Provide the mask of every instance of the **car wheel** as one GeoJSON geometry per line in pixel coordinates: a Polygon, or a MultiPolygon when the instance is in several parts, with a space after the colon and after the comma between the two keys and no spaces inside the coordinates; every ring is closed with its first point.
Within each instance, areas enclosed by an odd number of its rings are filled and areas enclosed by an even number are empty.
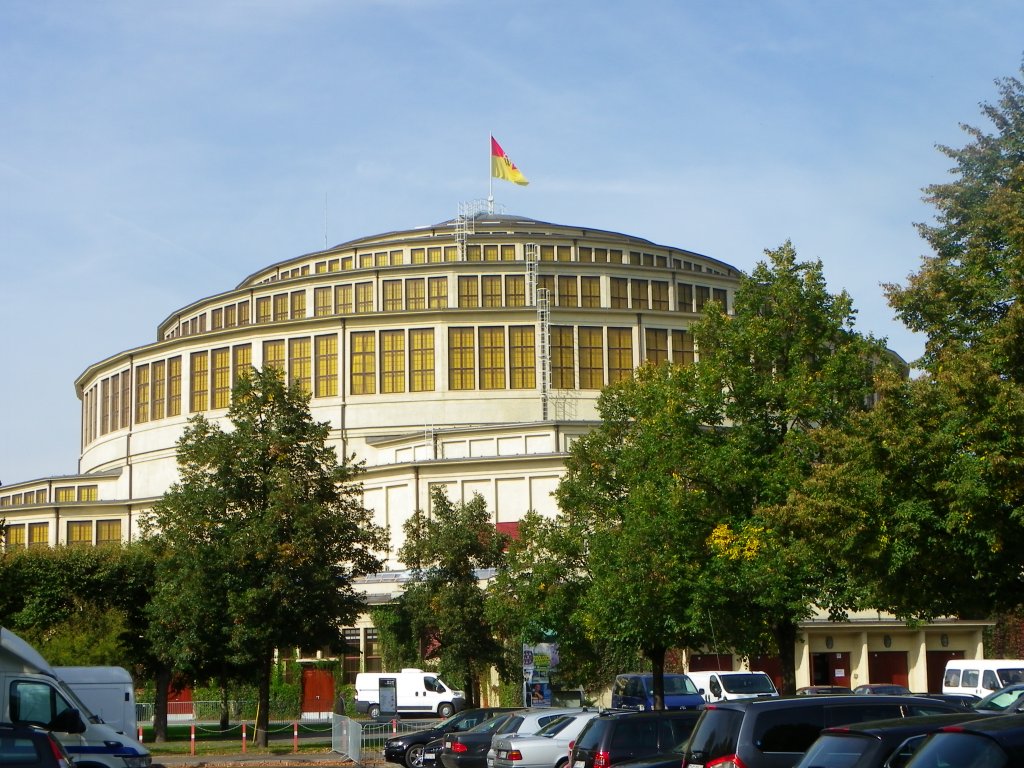
{"type": "Polygon", "coordinates": [[[407,768],[423,768],[423,762],[424,744],[414,744],[405,751],[404,762],[407,768]]]}
{"type": "Polygon", "coordinates": [[[454,714],[454,706],[450,703],[444,703],[438,706],[438,712],[439,716],[443,718],[447,718],[454,714]]]}
{"type": "Polygon", "coordinates": [[[568,758],[563,758],[553,767],[556,768],[566,768],[566,767],[568,763],[568,758]]]}
{"type": "Polygon", "coordinates": [[[380,706],[377,704],[372,704],[367,711],[368,717],[374,720],[378,718],[380,714],[380,706]]]}

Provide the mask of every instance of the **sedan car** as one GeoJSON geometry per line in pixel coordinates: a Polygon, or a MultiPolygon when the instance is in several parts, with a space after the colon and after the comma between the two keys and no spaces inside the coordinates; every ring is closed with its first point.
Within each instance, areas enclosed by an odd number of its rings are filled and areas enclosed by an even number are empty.
{"type": "Polygon", "coordinates": [[[398,735],[388,739],[384,746],[384,757],[387,762],[397,763],[408,768],[423,768],[423,751],[426,744],[447,734],[465,731],[496,715],[512,711],[512,708],[489,707],[464,710],[440,722],[432,728],[398,735]]]}
{"type": "Polygon", "coordinates": [[[598,714],[597,710],[586,710],[571,714],[568,714],[550,722],[533,735],[515,734],[497,734],[492,741],[495,753],[494,768],[562,768],[568,761],[569,748],[589,720],[598,714]]]}
{"type": "MultiPolygon", "coordinates": [[[[508,729],[503,729],[507,733],[514,733],[526,735],[531,735],[536,733],[542,728],[552,722],[566,715],[578,713],[585,710],[581,707],[565,708],[534,707],[516,711],[514,720],[518,721],[511,724],[508,729]]],[[[486,768],[495,768],[496,754],[493,738],[486,757],[486,768]]]]}
{"type": "Polygon", "coordinates": [[[50,732],[35,726],[23,724],[0,724],[0,764],[6,768],[71,768],[73,762],[63,746],[50,732]]]}
{"type": "MultiPolygon", "coordinates": [[[[447,735],[441,741],[441,746],[436,750],[437,759],[446,768],[485,768],[487,753],[491,746],[493,737],[505,731],[516,727],[518,718],[512,713],[505,713],[485,721],[465,732],[447,735]]],[[[433,746],[434,742],[427,746],[433,746]]]]}

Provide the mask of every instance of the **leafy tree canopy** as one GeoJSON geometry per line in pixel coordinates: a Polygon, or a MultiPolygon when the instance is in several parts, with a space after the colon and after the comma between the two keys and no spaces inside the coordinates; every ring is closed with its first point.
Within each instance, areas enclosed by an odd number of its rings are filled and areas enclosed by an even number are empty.
{"type": "Polygon", "coordinates": [[[475,700],[476,679],[485,668],[503,661],[503,654],[485,614],[485,592],[480,582],[481,570],[497,568],[501,563],[508,538],[497,531],[482,496],[477,494],[467,503],[452,503],[441,487],[432,491],[430,512],[418,511],[404,523],[405,541],[398,553],[399,560],[413,571],[413,579],[406,589],[401,600],[403,608],[412,619],[414,634],[421,640],[423,656],[440,652],[440,674],[461,682],[471,702],[475,700]]]}
{"type": "MultiPolygon", "coordinates": [[[[382,569],[379,553],[387,547],[386,532],[374,525],[371,512],[362,506],[357,465],[339,459],[328,444],[329,424],[313,422],[306,393],[285,384],[279,371],[270,367],[243,377],[235,386],[228,416],[232,429],[226,430],[199,415],[191,419],[177,447],[180,478],[155,505],[150,527],[166,548],[152,610],[161,649],[187,669],[198,669],[207,662],[251,670],[260,683],[261,713],[265,718],[273,649],[340,645],[340,629],[355,620],[365,603],[353,586],[354,578],[382,569]]],[[[265,722],[257,724],[261,739],[267,738],[265,722]]]]}

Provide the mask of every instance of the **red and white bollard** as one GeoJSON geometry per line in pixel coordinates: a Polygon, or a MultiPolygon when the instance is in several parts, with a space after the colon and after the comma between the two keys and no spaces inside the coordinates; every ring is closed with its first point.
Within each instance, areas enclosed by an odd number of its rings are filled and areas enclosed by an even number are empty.
{"type": "Polygon", "coordinates": [[[141,744],[143,741],[143,730],[142,726],[138,726],[137,733],[137,741],[141,744]]]}
{"type": "Polygon", "coordinates": [[[190,755],[195,757],[195,726],[196,725],[192,724],[190,730],[190,755]]]}
{"type": "Polygon", "coordinates": [[[397,734],[397,719],[393,719],[391,722],[392,730],[393,734],[397,734]]]}
{"type": "Polygon", "coordinates": [[[242,738],[241,747],[242,753],[245,754],[246,752],[246,724],[244,721],[241,725],[241,740],[242,738]]]}
{"type": "Polygon", "coordinates": [[[293,752],[296,753],[298,752],[298,725],[296,721],[293,725],[293,752]]]}

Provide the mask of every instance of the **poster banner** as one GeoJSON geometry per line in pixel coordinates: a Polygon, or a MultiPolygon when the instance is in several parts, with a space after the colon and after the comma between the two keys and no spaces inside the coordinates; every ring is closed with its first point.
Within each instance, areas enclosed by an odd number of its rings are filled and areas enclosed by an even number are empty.
{"type": "Polygon", "coordinates": [[[534,645],[523,644],[523,675],[525,683],[525,706],[552,706],[551,674],[557,671],[558,661],[557,643],[541,643],[534,645]]]}

